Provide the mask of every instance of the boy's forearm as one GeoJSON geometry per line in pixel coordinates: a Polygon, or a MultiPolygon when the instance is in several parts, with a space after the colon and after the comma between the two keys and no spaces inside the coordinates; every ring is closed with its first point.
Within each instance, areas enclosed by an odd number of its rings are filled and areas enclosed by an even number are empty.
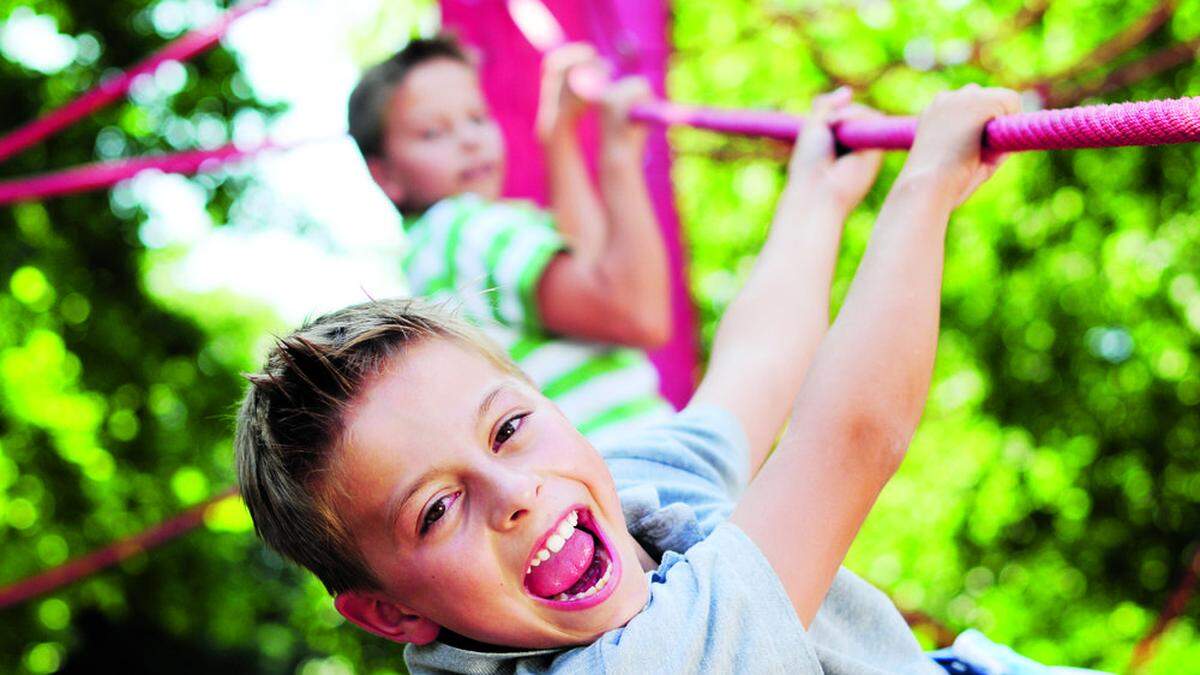
{"type": "Polygon", "coordinates": [[[951,209],[923,177],[901,176],[893,187],[878,216],[875,229],[843,305],[820,348],[800,399],[796,401],[795,422],[818,416],[828,419],[834,413],[849,423],[876,427],[903,447],[894,448],[901,453],[919,420],[930,382],[938,334],[945,233],[951,209]]]}
{"type": "Polygon", "coordinates": [[[668,263],[665,247],[645,180],[641,152],[630,148],[605,146],[601,150],[599,166],[600,191],[607,223],[604,245],[597,259],[597,267],[616,300],[628,310],[622,314],[637,316],[641,325],[656,327],[651,332],[666,334],[670,326],[670,304],[668,263]]]}
{"type": "Polygon", "coordinates": [[[944,238],[949,209],[918,181],[908,183],[898,180],[880,213],[875,230],[841,311],[820,345],[795,402],[792,423],[774,455],[765,464],[740,501],[731,519],[760,546],[784,585],[803,624],[809,625],[848,549],[881,490],[896,469],[918,420],[926,398],[937,337],[944,238]],[[778,536],[779,523],[793,522],[802,513],[804,528],[802,536],[778,536]]]}
{"type": "Polygon", "coordinates": [[[741,380],[749,390],[743,399],[747,409],[734,411],[743,422],[750,444],[750,475],[758,470],[791,411],[793,402],[820,341],[828,327],[830,289],[845,214],[818,195],[807,192],[804,187],[792,185],[781,196],[771,231],[743,288],[725,312],[715,336],[708,371],[713,381],[723,386],[741,380]]]}
{"type": "Polygon", "coordinates": [[[551,131],[543,140],[543,148],[547,171],[551,207],[560,231],[571,246],[574,253],[585,259],[594,259],[603,248],[606,232],[604,209],[592,185],[580,145],[573,127],[565,125],[551,131]]]}

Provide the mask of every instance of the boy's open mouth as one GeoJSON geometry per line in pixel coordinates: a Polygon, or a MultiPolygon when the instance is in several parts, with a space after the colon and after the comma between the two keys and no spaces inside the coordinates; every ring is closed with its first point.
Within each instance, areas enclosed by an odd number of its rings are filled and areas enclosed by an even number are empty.
{"type": "Polygon", "coordinates": [[[615,587],[620,571],[619,562],[611,552],[607,539],[586,508],[576,507],[565,514],[556,527],[544,536],[527,563],[524,584],[527,591],[534,596],[562,609],[582,609],[593,606],[607,598],[615,587]]]}

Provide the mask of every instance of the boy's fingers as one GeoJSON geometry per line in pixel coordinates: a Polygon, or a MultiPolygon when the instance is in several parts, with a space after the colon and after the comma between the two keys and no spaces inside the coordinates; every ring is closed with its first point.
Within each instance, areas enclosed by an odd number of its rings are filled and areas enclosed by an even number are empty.
{"type": "Polygon", "coordinates": [[[809,117],[823,120],[827,119],[836,110],[846,105],[850,102],[852,94],[851,90],[844,86],[832,92],[815,97],[809,117]]]}
{"type": "Polygon", "coordinates": [[[833,111],[829,117],[829,122],[834,123],[854,119],[867,119],[884,116],[881,112],[867,106],[851,103],[833,111]]]}
{"type": "Polygon", "coordinates": [[[556,65],[564,66],[596,58],[596,51],[591,45],[584,43],[570,43],[560,47],[547,55],[547,59],[552,61],[556,65]]]}

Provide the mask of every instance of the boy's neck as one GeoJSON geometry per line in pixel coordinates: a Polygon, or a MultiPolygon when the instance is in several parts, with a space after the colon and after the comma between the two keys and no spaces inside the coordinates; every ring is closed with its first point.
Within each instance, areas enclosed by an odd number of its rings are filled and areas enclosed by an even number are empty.
{"type": "Polygon", "coordinates": [[[659,562],[654,559],[635,538],[635,544],[637,557],[642,570],[646,572],[657,570],[659,566],[659,562]]]}

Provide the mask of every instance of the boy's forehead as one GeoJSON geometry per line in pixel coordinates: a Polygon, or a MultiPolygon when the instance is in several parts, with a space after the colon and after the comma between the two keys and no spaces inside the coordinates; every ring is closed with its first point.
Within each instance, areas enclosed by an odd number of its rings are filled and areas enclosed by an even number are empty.
{"type": "Polygon", "coordinates": [[[481,402],[510,378],[480,353],[450,339],[429,338],[410,345],[373,379],[367,383],[346,414],[347,445],[370,454],[391,453],[406,450],[410,446],[432,450],[431,444],[439,445],[475,429],[481,402]]]}
{"type": "Polygon", "coordinates": [[[479,77],[474,67],[459,61],[448,58],[435,58],[412,68],[397,85],[390,100],[390,108],[393,112],[433,110],[458,103],[482,101],[483,95],[479,77]]]}

